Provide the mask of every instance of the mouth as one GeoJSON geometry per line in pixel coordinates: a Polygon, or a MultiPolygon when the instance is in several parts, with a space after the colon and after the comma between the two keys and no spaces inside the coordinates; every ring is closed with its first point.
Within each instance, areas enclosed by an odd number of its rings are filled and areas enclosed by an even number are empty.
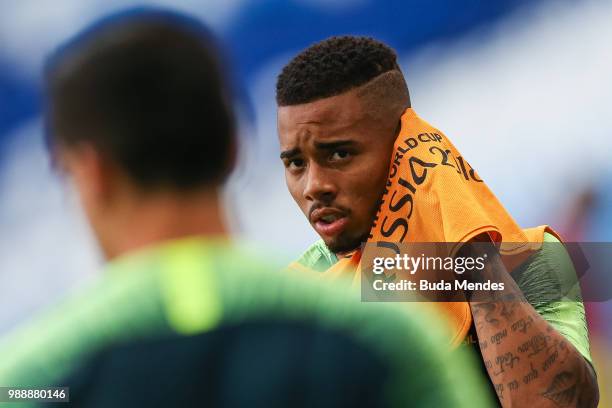
{"type": "Polygon", "coordinates": [[[315,229],[321,236],[332,237],[341,233],[348,223],[348,219],[345,212],[332,208],[327,207],[315,210],[310,214],[311,222],[315,229]]]}

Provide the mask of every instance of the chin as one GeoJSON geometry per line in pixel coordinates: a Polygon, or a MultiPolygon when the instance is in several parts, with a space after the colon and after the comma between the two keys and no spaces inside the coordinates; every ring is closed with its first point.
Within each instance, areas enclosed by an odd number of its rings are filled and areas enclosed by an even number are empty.
{"type": "Polygon", "coordinates": [[[324,240],[325,243],[329,250],[335,253],[341,253],[353,251],[361,246],[361,244],[367,240],[367,233],[364,237],[356,238],[343,237],[341,236],[335,237],[330,240],[324,240]]]}

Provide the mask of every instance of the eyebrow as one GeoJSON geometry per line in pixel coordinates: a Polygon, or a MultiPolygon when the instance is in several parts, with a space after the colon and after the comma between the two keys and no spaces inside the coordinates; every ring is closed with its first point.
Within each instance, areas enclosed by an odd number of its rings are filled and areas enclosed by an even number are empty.
{"type": "Polygon", "coordinates": [[[280,158],[283,159],[291,157],[297,155],[300,151],[300,149],[298,148],[292,148],[294,149],[287,150],[280,153],[280,158]]]}
{"type": "MultiPolygon", "coordinates": [[[[341,147],[349,146],[355,144],[355,142],[351,140],[338,140],[340,141],[326,142],[315,142],[314,144],[317,149],[326,150],[330,150],[341,147]]],[[[300,152],[300,148],[293,148],[280,153],[280,158],[284,159],[298,155],[300,152]]]]}

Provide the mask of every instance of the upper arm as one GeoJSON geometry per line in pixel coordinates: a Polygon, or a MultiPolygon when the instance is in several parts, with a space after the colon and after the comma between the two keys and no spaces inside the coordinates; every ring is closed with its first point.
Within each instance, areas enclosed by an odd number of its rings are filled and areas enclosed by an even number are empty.
{"type": "Polygon", "coordinates": [[[584,306],[582,300],[578,279],[571,259],[563,244],[550,234],[545,233],[543,247],[527,263],[516,279],[519,287],[528,301],[540,315],[571,343],[584,358],[592,364],[584,306]]]}

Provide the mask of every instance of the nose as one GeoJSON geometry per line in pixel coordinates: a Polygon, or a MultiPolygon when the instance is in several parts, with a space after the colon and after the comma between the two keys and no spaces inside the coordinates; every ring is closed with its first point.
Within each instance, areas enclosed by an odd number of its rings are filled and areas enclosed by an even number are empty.
{"type": "Polygon", "coordinates": [[[324,203],[329,203],[333,201],[337,194],[337,187],[332,178],[328,170],[314,163],[312,163],[308,168],[307,178],[304,189],[303,194],[306,199],[310,201],[320,201],[324,203]]]}

